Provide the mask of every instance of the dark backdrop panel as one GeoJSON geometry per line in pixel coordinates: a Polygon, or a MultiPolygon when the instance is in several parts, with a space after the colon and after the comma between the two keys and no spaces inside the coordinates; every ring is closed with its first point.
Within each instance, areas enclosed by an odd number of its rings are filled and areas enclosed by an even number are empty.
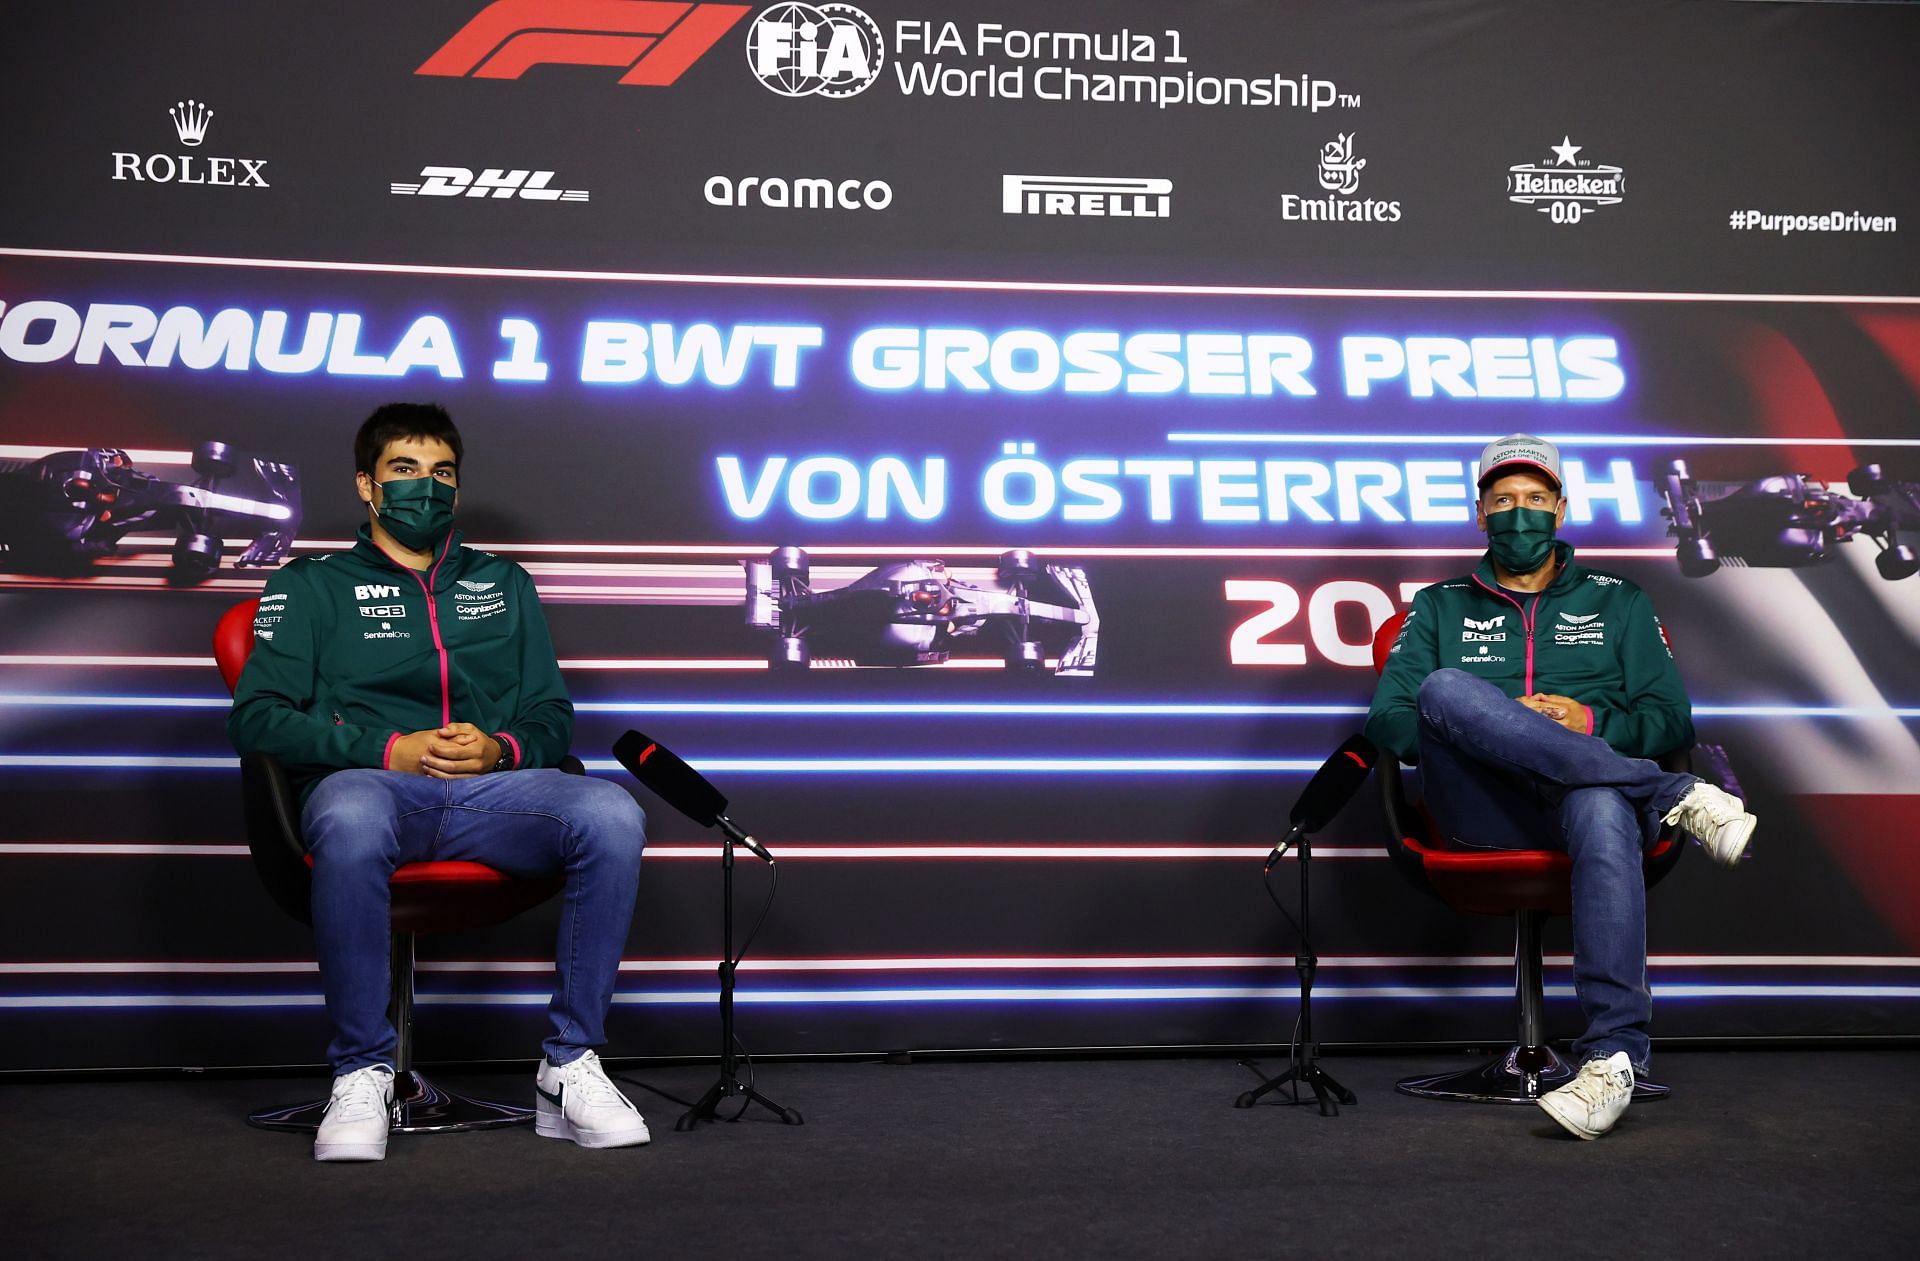
{"type": "MultiPolygon", "coordinates": [[[[147,474],[190,482],[193,451],[214,440],[298,470],[294,555],[337,547],[358,524],[347,449],[353,424],[390,398],[441,400],[466,434],[462,526],[534,574],[579,712],[575,751],[606,776],[612,738],[640,725],[713,773],[784,858],[781,895],[741,981],[753,1051],[1240,1043],[1283,1037],[1293,1017],[1292,942],[1255,881],[1292,793],[1365,712],[1371,632],[1419,588],[1472,566],[1471,462],[1487,439],[1519,428],[1554,436],[1573,463],[1571,538],[1591,564],[1644,585],[1661,611],[1695,702],[1702,771],[1745,791],[1763,820],[1756,860],[1730,877],[1692,855],[1652,898],[1651,967],[1665,1037],[1920,1032],[1920,866],[1913,854],[1920,581],[1876,565],[1883,544],[1920,546],[1920,307],[1907,101],[1920,14],[1892,5],[1179,4],[631,6],[624,65],[517,64],[516,33],[560,28],[580,61],[614,48],[533,4],[66,6],[21,16],[0,55],[0,91],[18,119],[0,217],[0,962],[1,1067],[312,1062],[324,1038],[308,936],[264,899],[245,855],[210,627],[264,578],[235,562],[257,532],[226,518],[223,564],[204,579],[174,567],[175,519],[146,523],[99,557],[33,546],[35,461],[121,449],[147,474]],[[902,560],[943,561],[961,581],[986,582],[1009,547],[1083,570],[1101,622],[1089,676],[1012,673],[989,642],[963,643],[946,666],[767,669],[770,638],[743,617],[749,563],[784,545],[806,548],[821,591],[902,560]],[[1678,470],[1757,503],[1754,517],[1717,516],[1722,567],[1699,577],[1662,511],[1678,470]],[[1848,522],[1791,563],[1766,551],[1790,510],[1848,522]],[[1088,198],[1045,199],[1067,176],[1099,182],[1088,198]]],[[[1496,1039],[1509,1024],[1509,930],[1426,902],[1382,860],[1378,809],[1364,798],[1326,833],[1315,901],[1329,1040],[1496,1039]]],[[[710,1044],[719,880],[709,837],[659,809],[612,1029],[617,1053],[700,1053],[710,1044]]],[[[540,1035],[554,912],[547,907],[504,927],[423,946],[423,1055],[524,1056],[540,1035]]],[[[1563,931],[1548,976],[1555,1029],[1576,1025],[1563,931]]]]}

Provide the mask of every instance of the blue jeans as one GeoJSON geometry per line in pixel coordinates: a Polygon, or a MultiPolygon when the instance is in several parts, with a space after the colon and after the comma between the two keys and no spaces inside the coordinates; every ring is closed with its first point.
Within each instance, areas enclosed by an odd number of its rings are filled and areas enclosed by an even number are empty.
{"type": "Polygon", "coordinates": [[[355,769],[333,773],[320,782],[305,805],[301,823],[312,860],[312,919],[325,1002],[335,1035],[327,1051],[336,1075],[375,1064],[395,1065],[398,1036],[389,1019],[389,880],[397,865],[418,861],[474,861],[516,876],[566,875],[555,963],[559,982],[549,1010],[555,1032],[542,1043],[549,1061],[561,1065],[606,1042],[604,1025],[631,919],[645,834],[645,815],[631,796],[616,784],[550,770],[524,770],[445,780],[385,770],[355,769]]]}
{"type": "Polygon", "coordinates": [[[1656,842],[1664,816],[1698,780],[1692,775],[1664,771],[1653,761],[1622,756],[1597,737],[1574,732],[1506,696],[1499,688],[1460,669],[1440,669],[1427,677],[1418,694],[1420,770],[1427,805],[1451,841],[1468,848],[1564,850],[1572,859],[1571,892],[1576,995],[1589,1025],[1573,1046],[1578,1063],[1625,1051],[1639,1073],[1648,1065],[1651,997],[1646,977],[1644,851],[1656,842]]]}

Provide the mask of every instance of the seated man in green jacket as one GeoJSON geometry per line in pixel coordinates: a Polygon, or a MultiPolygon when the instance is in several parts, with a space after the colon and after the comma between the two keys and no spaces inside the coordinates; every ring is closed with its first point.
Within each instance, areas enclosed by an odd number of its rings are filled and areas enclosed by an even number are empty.
{"type": "Polygon", "coordinates": [[[356,483],[369,516],[351,550],[292,560],[268,582],[255,620],[255,648],[237,685],[228,733],[239,752],[269,754],[284,764],[303,796],[302,828],[312,865],[312,923],[327,1011],[335,1033],[328,1051],[336,1077],[314,1149],[320,1161],[383,1159],[393,1105],[396,1032],[388,1018],[389,880],[397,865],[422,860],[473,860],[519,876],[565,873],[552,1025],[536,1080],[536,1132],[589,1147],[632,1146],[650,1139],[643,1119],[605,1074],[596,1057],[632,913],[645,834],[642,810],[619,785],[554,770],[568,752],[573,716],[533,583],[517,564],[464,546],[453,524],[463,443],[445,410],[432,405],[392,404],[374,411],[355,439],[356,483]]]}
{"type": "Polygon", "coordinates": [[[1374,743],[1421,769],[1426,803],[1450,841],[1464,847],[1507,849],[1565,848],[1572,860],[1575,988],[1589,1026],[1573,1048],[1583,1067],[1573,1080],[1538,1101],[1566,1130],[1590,1140],[1612,1128],[1631,1098],[1635,1073],[1647,1070],[1651,1000],[1647,984],[1642,854],[1669,822],[1697,837],[1715,862],[1730,867],[1743,857],[1756,822],[1740,800],[1690,775],[1666,772],[1652,759],[1695,743],[1688,701],[1659,621],[1642,589],[1624,578],[1577,565],[1571,546],[1554,538],[1566,514],[1558,449],[1545,440],[1519,433],[1490,443],[1481,456],[1477,518],[1490,546],[1476,572],[1417,592],[1376,690],[1366,729],[1374,743]]]}

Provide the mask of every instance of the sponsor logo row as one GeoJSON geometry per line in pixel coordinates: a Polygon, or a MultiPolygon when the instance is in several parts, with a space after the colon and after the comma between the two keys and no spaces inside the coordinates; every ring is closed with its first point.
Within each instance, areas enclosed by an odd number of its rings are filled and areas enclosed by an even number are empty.
{"type": "MultiPolygon", "coordinates": [[[[1176,204],[1175,182],[1168,177],[1006,173],[999,178],[998,201],[1001,212],[1012,216],[1151,220],[1173,218],[1176,204]]],[[[1624,168],[1581,156],[1586,148],[1567,137],[1545,147],[1542,159],[1508,166],[1503,189],[1507,203],[1545,215],[1553,224],[1574,225],[1627,200],[1624,168]]],[[[208,104],[188,98],[167,109],[181,152],[112,152],[111,179],[123,182],[270,189],[267,158],[201,153],[215,114],[208,104]]],[[[1302,180],[1303,192],[1282,192],[1277,204],[1278,217],[1285,222],[1387,224],[1403,221],[1403,199],[1360,194],[1368,159],[1359,153],[1355,131],[1346,131],[1325,142],[1302,180]]],[[[701,184],[703,200],[717,207],[807,211],[885,212],[895,207],[895,189],[882,179],[713,174],[701,184]]],[[[590,189],[562,187],[554,170],[427,164],[408,179],[389,182],[390,194],[411,197],[573,203],[590,202],[590,189]]],[[[1899,228],[1896,217],[1837,210],[1808,215],[1736,209],[1727,217],[1730,231],[1759,230],[1785,236],[1794,232],[1894,232],[1899,228]]]]}
{"type": "MultiPolygon", "coordinates": [[[[998,23],[902,18],[887,29],[853,4],[783,1],[760,8],[726,3],[667,4],[620,0],[555,9],[545,0],[493,0],[479,8],[414,70],[419,77],[514,81],[541,65],[593,68],[624,87],[669,88],[738,28],[750,78],[780,97],[850,98],[883,84],[904,95],[1080,100],[1167,108],[1192,105],[1357,110],[1361,97],[1324,78],[1289,70],[1250,78],[1210,74],[1194,66],[1180,31],[1021,29],[998,23]]],[[[1176,213],[1175,181],[1162,175],[1014,174],[1001,175],[998,202],[1006,215],[1048,218],[1169,219],[1176,213]]],[[[1627,175],[1621,166],[1596,160],[1567,135],[1505,171],[1501,187],[1506,201],[1562,225],[1576,225],[1627,201],[1627,175]]],[[[1381,197],[1357,147],[1357,129],[1342,129],[1323,144],[1303,189],[1279,194],[1278,218],[1289,223],[1394,224],[1407,214],[1401,197],[1381,197]]],[[[181,151],[113,152],[112,177],[116,182],[268,189],[268,159],[201,152],[215,113],[207,103],[187,98],[168,109],[181,151]]],[[[886,212],[896,205],[894,189],[883,179],[808,172],[777,175],[713,174],[701,186],[710,205],[780,210],[886,212]]],[[[590,189],[563,187],[552,169],[434,164],[389,182],[391,195],[437,199],[586,203],[590,189]]],[[[1728,230],[1775,232],[1896,232],[1897,219],[1853,210],[1804,214],[1735,210],[1728,215],[1728,230]]]]}

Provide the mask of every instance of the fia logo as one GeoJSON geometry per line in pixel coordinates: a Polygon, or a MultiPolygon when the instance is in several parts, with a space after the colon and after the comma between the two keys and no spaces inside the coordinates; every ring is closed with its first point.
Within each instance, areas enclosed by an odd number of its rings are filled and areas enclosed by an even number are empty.
{"type": "Polygon", "coordinates": [[[879,77],[886,55],[881,29],[866,13],[848,4],[834,3],[817,6],[791,2],[772,5],[755,19],[747,34],[747,57],[754,76],[771,91],[790,98],[817,94],[840,99],[861,93],[879,77]]]}

